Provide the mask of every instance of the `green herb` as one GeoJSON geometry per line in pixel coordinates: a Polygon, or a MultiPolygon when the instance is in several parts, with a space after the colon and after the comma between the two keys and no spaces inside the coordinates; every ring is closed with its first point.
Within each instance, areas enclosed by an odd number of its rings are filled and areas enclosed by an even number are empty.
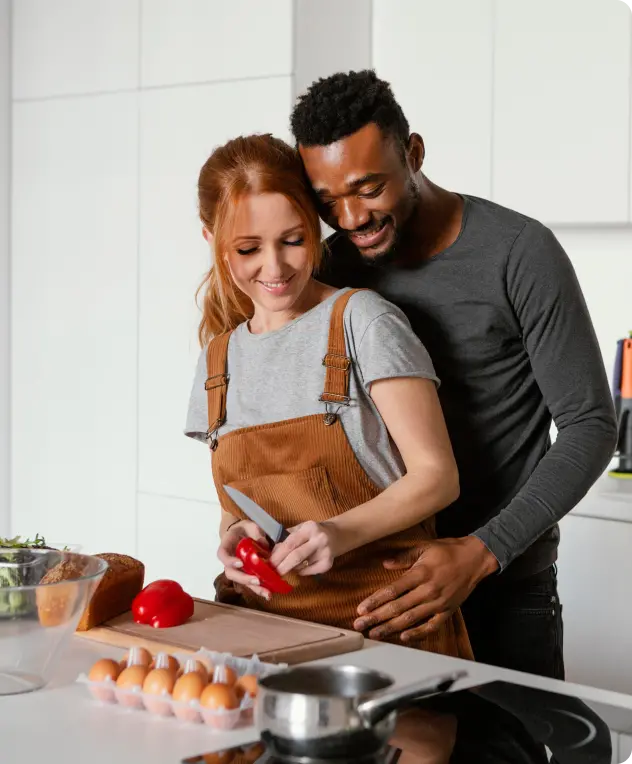
{"type": "Polygon", "coordinates": [[[21,536],[16,536],[10,539],[5,539],[0,536],[0,548],[51,548],[46,546],[45,538],[37,533],[33,540],[27,538],[23,541],[21,536]]]}

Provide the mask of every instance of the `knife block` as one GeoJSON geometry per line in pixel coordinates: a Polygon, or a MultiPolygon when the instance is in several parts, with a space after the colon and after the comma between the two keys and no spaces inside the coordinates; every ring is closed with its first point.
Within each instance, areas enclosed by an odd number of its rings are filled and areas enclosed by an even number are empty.
{"type": "Polygon", "coordinates": [[[618,440],[615,454],[618,458],[618,467],[608,472],[609,476],[616,478],[632,479],[632,337],[618,342],[617,353],[613,383],[614,399],[618,425],[618,440]]]}

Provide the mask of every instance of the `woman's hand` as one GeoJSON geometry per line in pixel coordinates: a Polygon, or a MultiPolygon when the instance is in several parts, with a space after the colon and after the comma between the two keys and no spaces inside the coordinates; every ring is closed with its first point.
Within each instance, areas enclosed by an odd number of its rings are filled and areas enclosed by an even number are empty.
{"type": "Polygon", "coordinates": [[[240,585],[247,587],[257,595],[269,600],[271,595],[270,591],[259,585],[258,579],[241,571],[243,564],[235,555],[237,545],[244,538],[251,538],[266,547],[269,546],[265,534],[256,524],[250,521],[244,520],[233,524],[223,534],[217,556],[224,566],[225,574],[228,579],[240,585]]]}
{"type": "Polygon", "coordinates": [[[270,562],[280,575],[284,576],[292,570],[303,576],[322,574],[331,569],[334,559],[338,556],[339,534],[335,526],[330,522],[317,523],[311,520],[289,529],[289,537],[283,542],[275,545],[270,558],[270,562]]]}

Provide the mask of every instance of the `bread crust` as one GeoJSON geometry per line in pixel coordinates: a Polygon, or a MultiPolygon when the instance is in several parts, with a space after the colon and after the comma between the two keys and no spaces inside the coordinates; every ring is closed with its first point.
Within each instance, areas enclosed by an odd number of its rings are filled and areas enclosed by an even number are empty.
{"type": "MultiPolygon", "coordinates": [[[[82,615],[76,631],[86,631],[129,610],[134,598],[143,588],[145,570],[143,563],[130,556],[114,553],[103,553],[95,555],[108,563],[107,569],[82,615]]],[[[36,590],[39,621],[44,627],[52,627],[60,625],[71,619],[75,613],[75,607],[79,592],[78,587],[70,583],[64,586],[62,582],[80,578],[83,572],[79,556],[74,560],[72,554],[46,573],[41,580],[41,584],[56,584],[36,590]]]]}

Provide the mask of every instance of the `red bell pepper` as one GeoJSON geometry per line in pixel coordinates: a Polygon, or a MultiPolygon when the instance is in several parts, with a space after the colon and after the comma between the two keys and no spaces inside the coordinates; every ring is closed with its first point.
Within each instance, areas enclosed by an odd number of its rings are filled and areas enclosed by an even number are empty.
{"type": "Polygon", "coordinates": [[[244,538],[237,544],[236,555],[243,563],[243,571],[247,574],[256,577],[260,582],[261,586],[276,594],[287,594],[294,590],[292,586],[283,579],[267,561],[270,555],[269,551],[252,539],[244,538]]]}
{"type": "Polygon", "coordinates": [[[165,628],[177,626],[183,624],[193,615],[194,607],[194,602],[191,596],[182,589],[181,585],[174,581],[162,579],[153,582],[146,587],[137,595],[132,604],[132,610],[134,621],[141,624],[147,624],[157,628],[165,628]]]}

